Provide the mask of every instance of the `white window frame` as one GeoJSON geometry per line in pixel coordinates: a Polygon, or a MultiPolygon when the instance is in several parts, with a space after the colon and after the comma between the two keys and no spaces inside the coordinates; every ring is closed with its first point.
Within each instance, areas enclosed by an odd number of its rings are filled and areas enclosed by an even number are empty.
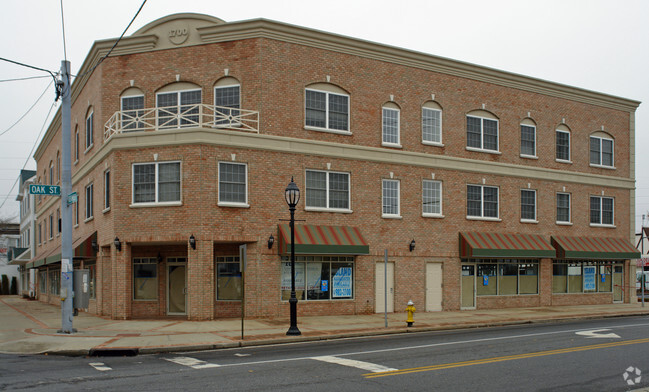
{"type": "Polygon", "coordinates": [[[536,126],[529,124],[520,124],[520,130],[521,144],[520,149],[521,147],[520,157],[527,158],[537,158],[537,130],[536,126]],[[523,147],[523,127],[527,127],[533,129],[534,135],[534,150],[533,154],[526,154],[522,151],[523,147]]]}
{"type": "Polygon", "coordinates": [[[615,199],[612,197],[591,195],[589,199],[589,220],[590,226],[595,227],[610,227],[615,228],[615,199]],[[603,223],[603,199],[607,199],[611,200],[612,206],[612,223],[603,223]],[[591,217],[592,212],[591,208],[592,199],[599,199],[599,222],[594,223],[591,221],[591,217]]]}
{"type": "Polygon", "coordinates": [[[351,204],[351,174],[347,172],[306,169],[305,172],[305,211],[312,211],[335,212],[346,213],[352,213],[351,204]],[[307,205],[306,193],[308,192],[307,181],[307,173],[309,172],[326,173],[325,180],[326,185],[325,192],[326,197],[325,201],[326,207],[312,206],[307,205]],[[332,190],[330,187],[330,174],[338,174],[347,176],[347,189],[348,187],[347,202],[348,208],[335,208],[329,207],[330,203],[330,193],[332,190]]]}
{"type": "Polygon", "coordinates": [[[558,192],[557,191],[555,201],[556,199],[556,209],[555,213],[556,219],[556,224],[559,225],[572,225],[572,211],[571,194],[567,192],[558,192]],[[559,198],[560,194],[562,196],[567,196],[568,198],[568,221],[559,221],[559,198]]]}
{"type": "Polygon", "coordinates": [[[500,194],[499,187],[495,186],[491,186],[474,184],[467,184],[467,202],[466,219],[471,220],[499,221],[501,221],[500,214],[500,194]],[[479,187],[481,195],[480,199],[481,203],[480,210],[480,215],[469,215],[468,200],[468,186],[479,187]],[[496,189],[497,197],[496,203],[498,208],[496,209],[497,215],[496,217],[491,217],[485,216],[485,196],[484,189],[489,188],[496,189]]]}
{"type": "Polygon", "coordinates": [[[538,223],[537,206],[537,191],[533,189],[521,189],[520,198],[521,217],[520,220],[521,223],[538,223]],[[527,218],[523,218],[523,192],[532,192],[534,195],[534,218],[532,219],[527,218]]]}
{"type": "Polygon", "coordinates": [[[342,134],[349,135],[351,134],[351,123],[350,100],[350,96],[346,94],[310,88],[305,88],[304,97],[304,123],[305,129],[319,131],[342,134]],[[307,125],[307,108],[306,104],[307,100],[307,91],[325,94],[325,127],[319,127],[311,125],[307,125]],[[334,129],[329,127],[329,120],[330,114],[329,103],[330,95],[335,95],[347,98],[347,129],[345,130],[334,129]]]}
{"type": "Polygon", "coordinates": [[[85,127],[85,149],[84,153],[85,153],[94,146],[94,111],[92,109],[86,118],[85,127]]]}
{"type": "MultiPolygon", "coordinates": [[[[422,107],[422,143],[428,145],[438,146],[443,147],[443,132],[442,134],[443,126],[443,111],[439,109],[428,107],[422,107]],[[426,127],[424,123],[424,115],[426,111],[435,112],[439,114],[439,130],[438,128],[439,136],[439,141],[429,140],[426,139],[426,127]]],[[[432,134],[434,135],[436,130],[432,126],[432,134]]]]}
{"type": "Polygon", "coordinates": [[[143,94],[136,94],[134,95],[126,95],[120,97],[120,108],[122,113],[128,113],[129,116],[126,120],[122,119],[120,126],[123,131],[127,132],[133,130],[137,130],[145,125],[141,122],[134,122],[132,118],[134,114],[138,117],[144,115],[145,98],[143,94]],[[133,109],[126,109],[124,106],[125,100],[132,99],[134,98],[142,98],[142,107],[133,109]]]}
{"type": "Polygon", "coordinates": [[[395,147],[402,147],[400,141],[400,109],[389,107],[383,106],[382,109],[382,146],[395,147]],[[386,141],[386,136],[394,137],[392,129],[386,128],[386,112],[396,114],[396,137],[397,143],[386,141]],[[389,130],[390,134],[385,133],[389,130]]]}
{"type": "Polygon", "coordinates": [[[381,186],[382,194],[382,218],[394,218],[401,219],[400,200],[400,180],[392,179],[382,179],[382,188],[381,186]],[[396,197],[397,201],[396,208],[397,209],[396,213],[385,213],[386,202],[385,200],[386,184],[396,184],[396,197]]]}
{"type": "Polygon", "coordinates": [[[143,207],[166,206],[175,206],[182,205],[183,182],[182,173],[182,161],[178,160],[173,161],[143,162],[133,163],[131,173],[131,194],[132,198],[130,207],[143,207]],[[179,200],[175,201],[159,202],[159,164],[168,164],[170,163],[179,163],[179,200]],[[135,167],[141,165],[154,165],[155,169],[155,177],[154,181],[155,187],[155,201],[151,202],[135,202],[135,185],[134,181],[135,177],[135,167]]]}
{"type": "Polygon", "coordinates": [[[75,156],[75,162],[73,163],[77,164],[79,160],[79,136],[78,125],[75,130],[75,137],[74,146],[75,152],[74,150],[75,156]]]}
{"type": "Polygon", "coordinates": [[[94,183],[89,183],[85,188],[85,221],[88,221],[94,218],[94,183]]]}
{"type": "Polygon", "coordinates": [[[197,87],[198,88],[190,88],[181,90],[165,91],[156,92],[156,128],[161,129],[175,129],[193,127],[199,126],[195,124],[182,124],[184,116],[193,116],[198,117],[197,123],[200,124],[202,120],[200,110],[200,105],[201,107],[203,97],[201,88],[197,87]],[[176,125],[160,125],[160,118],[166,119],[171,118],[172,114],[165,113],[161,117],[160,112],[161,109],[167,109],[171,108],[176,108],[176,125]],[[158,106],[160,95],[170,95],[175,93],[177,97],[177,104],[173,106],[158,106]],[[200,92],[200,102],[191,104],[183,104],[181,99],[182,97],[182,93],[190,93],[193,92],[200,92]],[[198,105],[199,112],[190,114],[183,114],[183,106],[193,106],[198,105]]]}
{"type": "Polygon", "coordinates": [[[605,137],[597,136],[590,136],[589,141],[589,160],[590,166],[603,168],[610,169],[615,169],[615,144],[614,139],[605,137]],[[611,165],[607,165],[603,164],[603,144],[604,140],[611,142],[611,165]],[[598,156],[599,160],[599,163],[593,163],[590,158],[591,153],[590,146],[592,142],[592,139],[597,139],[599,143],[599,152],[598,156]]]}
{"type": "Polygon", "coordinates": [[[436,180],[422,180],[422,217],[444,218],[443,211],[443,186],[442,181],[436,180]],[[425,205],[426,201],[425,198],[426,184],[437,184],[439,187],[439,212],[425,212],[425,205]]]}
{"type": "Polygon", "coordinates": [[[474,115],[466,115],[467,122],[466,125],[467,129],[465,129],[466,144],[466,149],[472,151],[484,152],[491,153],[500,154],[499,145],[500,141],[499,128],[499,119],[485,117],[474,115]],[[469,146],[468,133],[468,118],[474,118],[480,120],[480,147],[469,146]],[[496,150],[484,148],[485,131],[484,133],[484,124],[485,120],[492,121],[496,122],[496,150]]]}
{"type": "Polygon", "coordinates": [[[555,129],[555,159],[557,162],[566,163],[572,163],[571,158],[571,135],[569,131],[561,130],[557,129],[556,131],[555,129]],[[557,137],[559,133],[564,133],[568,135],[568,159],[563,159],[558,157],[558,137],[557,137]]]}
{"type": "Polygon", "coordinates": [[[248,166],[246,163],[227,161],[218,161],[218,206],[229,207],[249,207],[248,198],[248,166]],[[245,202],[221,201],[221,164],[227,165],[231,165],[244,166],[245,170],[245,202]]]}
{"type": "Polygon", "coordinates": [[[103,211],[104,213],[110,210],[111,207],[110,202],[110,198],[111,194],[110,190],[111,180],[111,170],[107,169],[104,173],[104,209],[103,211]]]}

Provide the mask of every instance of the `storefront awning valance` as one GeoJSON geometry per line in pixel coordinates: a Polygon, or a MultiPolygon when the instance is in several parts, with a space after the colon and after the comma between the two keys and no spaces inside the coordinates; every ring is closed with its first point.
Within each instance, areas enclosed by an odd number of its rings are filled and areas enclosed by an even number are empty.
{"type": "Polygon", "coordinates": [[[476,232],[459,233],[460,241],[460,258],[555,258],[556,252],[549,241],[539,235],[527,234],[512,234],[498,233],[476,232]]]}
{"type": "Polygon", "coordinates": [[[583,237],[551,236],[552,244],[557,249],[557,259],[564,259],[576,258],[583,259],[634,259],[642,257],[640,252],[631,245],[628,240],[619,238],[599,237],[583,237]]]}
{"type": "MultiPolygon", "coordinates": [[[[73,244],[73,259],[77,259],[82,258],[87,259],[96,257],[96,252],[92,246],[93,242],[97,244],[97,232],[84,239],[82,238],[77,239],[73,244]]],[[[62,257],[61,254],[61,249],[60,246],[43,258],[33,262],[33,267],[38,267],[38,266],[54,264],[60,262],[62,257]]]]}
{"type": "MultiPolygon", "coordinates": [[[[295,225],[295,254],[317,254],[321,255],[326,254],[337,254],[356,255],[369,254],[369,246],[358,228],[347,226],[328,226],[306,225],[295,225]]],[[[287,224],[279,224],[279,253],[284,255],[290,254],[291,248],[290,226],[287,224]]]]}

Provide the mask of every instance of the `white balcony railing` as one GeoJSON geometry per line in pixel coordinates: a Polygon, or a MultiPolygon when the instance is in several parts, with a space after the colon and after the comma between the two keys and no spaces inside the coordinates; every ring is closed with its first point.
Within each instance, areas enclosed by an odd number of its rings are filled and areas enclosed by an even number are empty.
{"type": "Polygon", "coordinates": [[[114,113],[105,124],[104,141],[108,140],[115,134],[131,132],[153,131],[169,129],[196,127],[222,129],[259,133],[259,113],[254,111],[202,104],[167,107],[125,110],[114,113]]]}

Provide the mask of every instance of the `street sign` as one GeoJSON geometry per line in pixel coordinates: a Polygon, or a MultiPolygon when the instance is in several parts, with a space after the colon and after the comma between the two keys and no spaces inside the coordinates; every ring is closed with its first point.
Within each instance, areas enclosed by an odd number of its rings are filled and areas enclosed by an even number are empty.
{"type": "Polygon", "coordinates": [[[73,192],[67,196],[67,203],[68,205],[73,204],[78,202],[78,194],[77,192],[73,192]]]}
{"type": "Polygon", "coordinates": [[[48,185],[39,185],[33,184],[29,186],[29,194],[39,195],[60,196],[60,186],[48,185]]]}

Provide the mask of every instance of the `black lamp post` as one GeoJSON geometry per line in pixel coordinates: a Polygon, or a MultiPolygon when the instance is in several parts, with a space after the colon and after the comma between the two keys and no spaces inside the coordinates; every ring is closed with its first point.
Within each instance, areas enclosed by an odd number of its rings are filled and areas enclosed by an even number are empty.
{"type": "Polygon", "coordinates": [[[294,240],[294,213],[300,198],[300,192],[292,177],[291,181],[285,189],[285,198],[290,210],[291,249],[291,292],[289,301],[290,307],[290,327],[286,334],[287,335],[301,335],[301,333],[297,326],[297,301],[295,287],[295,263],[294,240]]]}

